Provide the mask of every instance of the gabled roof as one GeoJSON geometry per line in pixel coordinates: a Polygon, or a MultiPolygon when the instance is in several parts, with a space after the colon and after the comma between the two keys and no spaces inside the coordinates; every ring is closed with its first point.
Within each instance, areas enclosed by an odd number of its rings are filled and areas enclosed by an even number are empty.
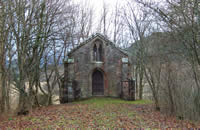
{"type": "Polygon", "coordinates": [[[109,44],[113,47],[120,51],[122,53],[128,56],[128,54],[121,49],[115,46],[115,44],[105,36],[99,33],[95,33],[97,34],[94,34],[86,40],[83,42],[79,44],[81,45],[79,45],[75,48],[71,50],[68,54],[69,55],[76,51],[77,50],[84,45],[88,43],[94,39],[98,37],[99,38],[103,40],[109,44]]]}

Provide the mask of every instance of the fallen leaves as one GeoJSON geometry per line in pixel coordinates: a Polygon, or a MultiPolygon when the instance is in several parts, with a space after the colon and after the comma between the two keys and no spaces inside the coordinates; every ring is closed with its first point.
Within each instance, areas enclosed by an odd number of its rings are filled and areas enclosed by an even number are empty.
{"type": "Polygon", "coordinates": [[[198,126],[188,122],[184,121],[177,120],[173,117],[167,117],[159,112],[154,111],[152,104],[144,105],[135,104],[119,103],[112,103],[112,100],[105,104],[95,99],[94,103],[91,102],[86,104],[79,103],[73,104],[58,105],[40,108],[36,109],[27,116],[23,116],[13,117],[11,121],[8,117],[8,119],[4,119],[4,121],[0,123],[0,129],[18,129],[22,128],[23,129],[28,128],[33,129],[37,128],[38,129],[52,129],[73,128],[90,128],[95,129],[118,128],[123,128],[127,129],[136,128],[154,128],[158,129],[173,128],[193,128],[198,126]]]}

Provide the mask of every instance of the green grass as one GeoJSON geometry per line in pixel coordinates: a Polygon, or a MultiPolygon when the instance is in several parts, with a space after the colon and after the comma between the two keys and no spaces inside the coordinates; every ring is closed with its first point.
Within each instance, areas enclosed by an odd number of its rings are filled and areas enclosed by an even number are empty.
{"type": "Polygon", "coordinates": [[[142,100],[130,101],[124,100],[117,98],[100,97],[95,97],[93,98],[92,98],[81,101],[73,102],[76,104],[91,104],[100,105],[115,104],[150,104],[153,102],[149,100],[142,100]]]}
{"type": "Polygon", "coordinates": [[[140,128],[165,128],[172,127],[178,125],[174,121],[170,122],[170,125],[166,123],[166,119],[164,116],[160,116],[157,112],[151,111],[151,105],[145,105],[148,104],[152,104],[152,101],[146,100],[128,101],[117,98],[97,97],[92,98],[83,100],[67,104],[54,106],[44,107],[38,110],[33,111],[30,115],[18,117],[14,117],[9,119],[5,122],[0,122],[0,129],[5,127],[7,129],[48,129],[66,129],[70,128],[79,129],[113,129],[120,128],[131,129],[135,128],[139,129],[140,128]],[[19,128],[19,121],[21,125],[19,128]],[[163,124],[163,127],[159,124],[163,124]]]}

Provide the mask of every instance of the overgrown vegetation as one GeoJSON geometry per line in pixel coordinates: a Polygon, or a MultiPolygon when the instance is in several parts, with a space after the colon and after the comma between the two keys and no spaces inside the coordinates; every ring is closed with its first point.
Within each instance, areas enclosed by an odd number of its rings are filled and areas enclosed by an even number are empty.
{"type": "Polygon", "coordinates": [[[105,98],[101,97],[103,98],[90,98],[85,100],[74,102],[76,104],[88,104],[101,105],[103,106],[109,104],[152,104],[152,101],[148,100],[142,100],[132,101],[128,101],[117,98],[105,98]]]}
{"type": "MultiPolygon", "coordinates": [[[[146,13],[151,16],[151,17],[144,21],[137,19],[137,16],[133,21],[133,26],[130,26],[130,30],[146,30],[151,35],[145,36],[145,31],[140,32],[137,37],[138,39],[133,46],[132,51],[135,58],[136,56],[136,62],[139,66],[143,66],[143,73],[139,73],[139,77],[143,77],[140,75],[145,75],[145,78],[149,85],[151,89],[154,101],[157,109],[172,115],[176,115],[182,119],[184,118],[189,119],[196,120],[200,120],[200,95],[200,89],[199,85],[200,81],[200,77],[199,72],[200,68],[200,64],[199,60],[200,56],[200,41],[199,37],[200,27],[200,4],[198,0],[166,0],[164,6],[162,2],[158,2],[141,0],[133,0],[136,2],[143,8],[143,13],[146,13]],[[138,54],[143,54],[139,61],[137,60],[138,54]],[[152,25],[150,26],[145,26],[146,22],[152,25]],[[135,53],[134,51],[139,52],[135,53]]],[[[136,68],[137,71],[137,65],[136,68]]]]}
{"type": "MultiPolygon", "coordinates": [[[[16,112],[25,113],[33,108],[53,104],[52,98],[56,87],[61,88],[63,74],[59,70],[59,65],[62,64],[62,60],[66,58],[69,51],[74,48],[89,37],[92,33],[101,32],[115,42],[117,46],[126,47],[133,43],[129,51],[132,56],[131,60],[135,65],[134,70],[134,77],[136,81],[136,96],[139,100],[143,98],[143,92],[144,84],[147,83],[151,90],[155,104],[157,110],[176,116],[182,119],[200,120],[200,4],[199,0],[167,0],[160,2],[152,0],[127,0],[127,3],[123,6],[117,3],[113,12],[109,12],[109,6],[104,2],[97,25],[94,25],[94,10],[87,2],[83,3],[75,3],[71,0],[0,0],[0,97],[0,114],[13,111],[11,104],[14,98],[19,96],[19,102],[16,101],[18,108],[16,112]],[[39,101],[41,92],[44,96],[46,101],[39,101]],[[12,96],[13,91],[17,91],[17,95],[12,96]],[[42,87],[42,82],[47,83],[43,86],[42,87]],[[46,91],[43,87],[46,86],[46,91]]],[[[131,104],[133,103],[119,100],[101,99],[92,99],[81,103],[99,102],[99,104],[120,103],[131,104]]]]}
{"type": "Polygon", "coordinates": [[[187,121],[182,121],[177,119],[173,117],[166,117],[158,112],[154,111],[151,102],[145,100],[137,101],[125,101],[120,99],[106,98],[93,98],[82,101],[79,101],[74,103],[62,105],[51,106],[39,108],[35,110],[27,116],[14,117],[10,117],[10,118],[0,122],[0,128],[4,129],[38,129],[36,128],[43,129],[53,129],[58,128],[63,129],[68,128],[95,129],[128,128],[126,129],[139,128],[154,128],[158,129],[173,128],[185,128],[198,127],[198,125],[187,121]]]}

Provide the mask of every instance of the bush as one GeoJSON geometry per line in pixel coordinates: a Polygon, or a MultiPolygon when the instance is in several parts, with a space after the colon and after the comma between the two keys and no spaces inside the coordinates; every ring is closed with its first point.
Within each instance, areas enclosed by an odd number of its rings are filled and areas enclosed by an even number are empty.
{"type": "Polygon", "coordinates": [[[175,63],[177,64],[171,64],[165,67],[162,72],[162,78],[160,94],[159,98],[160,100],[160,105],[162,109],[163,112],[165,112],[169,114],[173,114],[180,118],[181,119],[186,118],[184,119],[196,120],[200,120],[200,105],[199,107],[200,96],[198,92],[198,88],[194,80],[191,68],[185,64],[179,64],[175,63]]]}
{"type": "Polygon", "coordinates": [[[48,96],[43,94],[38,94],[38,100],[39,104],[44,106],[48,105],[48,96]]]}

